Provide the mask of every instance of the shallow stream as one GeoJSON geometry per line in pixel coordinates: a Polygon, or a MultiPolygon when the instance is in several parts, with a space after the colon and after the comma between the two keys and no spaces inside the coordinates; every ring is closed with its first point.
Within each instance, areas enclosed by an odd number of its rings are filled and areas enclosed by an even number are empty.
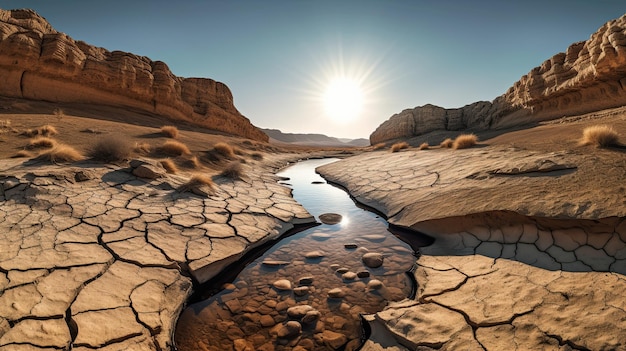
{"type": "Polygon", "coordinates": [[[340,214],[343,218],[339,224],[322,224],[283,239],[257,259],[245,267],[232,283],[225,284],[223,290],[207,299],[190,305],[183,311],[177,326],[175,340],[179,351],[214,350],[353,350],[360,346],[362,337],[360,314],[380,311],[391,301],[400,300],[410,295],[414,286],[407,273],[415,262],[414,251],[387,230],[387,222],[376,214],[357,207],[346,192],[325,182],[315,171],[316,167],[335,161],[335,159],[304,160],[287,168],[277,175],[287,178],[295,199],[317,218],[324,213],[340,214]],[[376,268],[373,262],[364,263],[363,256],[367,253],[380,254],[384,257],[382,266],[376,268]]]}

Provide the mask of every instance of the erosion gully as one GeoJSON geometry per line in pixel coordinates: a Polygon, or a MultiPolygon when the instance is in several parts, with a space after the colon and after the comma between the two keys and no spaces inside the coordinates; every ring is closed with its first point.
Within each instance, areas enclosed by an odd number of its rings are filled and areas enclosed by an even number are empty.
{"type": "Polygon", "coordinates": [[[241,272],[230,282],[224,283],[219,291],[197,291],[191,301],[202,299],[187,306],[179,318],[175,334],[177,351],[218,350],[359,350],[366,333],[359,316],[380,311],[391,301],[401,300],[414,294],[415,284],[410,273],[414,266],[417,247],[429,244],[426,238],[416,239],[416,233],[389,229],[386,220],[380,215],[358,206],[344,190],[326,183],[315,171],[316,167],[332,162],[338,159],[314,159],[299,162],[279,172],[284,184],[293,188],[293,197],[317,218],[326,213],[341,214],[341,222],[334,224],[322,224],[285,237],[255,259],[242,263],[245,267],[231,268],[241,272]],[[363,257],[366,253],[383,254],[383,264],[378,268],[371,262],[365,263],[363,257]],[[404,237],[412,239],[403,241],[404,237]]]}

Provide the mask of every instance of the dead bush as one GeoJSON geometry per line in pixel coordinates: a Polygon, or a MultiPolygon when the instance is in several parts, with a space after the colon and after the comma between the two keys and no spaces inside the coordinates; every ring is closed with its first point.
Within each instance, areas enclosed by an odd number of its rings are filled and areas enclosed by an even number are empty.
{"type": "Polygon", "coordinates": [[[410,145],[406,142],[399,142],[394,144],[393,144],[390,149],[392,153],[400,151],[400,150],[409,148],[410,145]]]}
{"type": "Polygon", "coordinates": [[[440,147],[443,148],[452,148],[454,142],[451,138],[447,138],[440,143],[440,147]]]}
{"type": "Polygon", "coordinates": [[[124,136],[112,134],[113,135],[108,135],[97,140],[96,143],[89,152],[89,156],[96,160],[106,162],[115,162],[130,159],[133,148],[130,142],[124,136]]]}
{"type": "Polygon", "coordinates": [[[427,142],[425,142],[421,144],[420,143],[419,150],[428,150],[430,146],[429,145],[427,142]]]}
{"type": "Polygon", "coordinates": [[[580,144],[585,145],[593,145],[600,148],[614,146],[619,145],[619,136],[616,130],[610,126],[606,125],[596,125],[588,127],[583,130],[583,135],[580,144]]]}
{"type": "Polygon", "coordinates": [[[478,140],[477,136],[473,134],[463,134],[458,136],[457,136],[453,143],[452,147],[455,149],[464,149],[472,147],[476,145],[478,140]]]}
{"type": "Polygon", "coordinates": [[[202,174],[196,174],[191,177],[188,181],[180,186],[177,190],[180,192],[192,192],[197,194],[201,193],[201,187],[207,187],[210,193],[215,193],[215,184],[210,176],[202,174]]]}
{"type": "Polygon", "coordinates": [[[386,143],[382,142],[383,143],[378,143],[373,146],[373,150],[380,150],[385,148],[386,147],[386,143]]]}
{"type": "Polygon", "coordinates": [[[167,125],[161,127],[161,133],[165,136],[171,138],[177,138],[179,134],[179,131],[176,126],[167,125]]]}
{"type": "Polygon", "coordinates": [[[220,174],[220,176],[236,180],[238,179],[242,179],[243,175],[243,167],[240,161],[234,161],[232,162],[231,162],[224,168],[220,174]]]}
{"type": "Polygon", "coordinates": [[[30,140],[29,144],[27,147],[30,149],[40,149],[51,148],[55,146],[56,146],[57,142],[53,139],[46,137],[37,137],[35,138],[30,140]]]}
{"type": "Polygon", "coordinates": [[[221,142],[214,145],[213,150],[224,157],[229,158],[233,158],[235,157],[235,153],[234,149],[230,144],[222,142],[221,142]]]}
{"type": "Polygon", "coordinates": [[[133,151],[138,154],[148,155],[151,151],[151,146],[149,143],[143,142],[136,142],[134,146],[133,151]]]}
{"type": "Polygon", "coordinates": [[[160,148],[160,150],[164,153],[170,156],[178,156],[187,155],[191,154],[191,153],[188,147],[184,144],[180,142],[172,140],[167,140],[160,148]]]}
{"type": "Polygon", "coordinates": [[[164,159],[166,160],[161,160],[160,163],[163,167],[168,173],[175,174],[179,172],[178,168],[174,162],[170,159],[164,159]]]}
{"type": "Polygon", "coordinates": [[[188,159],[185,160],[183,164],[184,166],[185,167],[193,169],[197,169],[201,167],[201,164],[197,156],[193,156],[188,159]]]}
{"type": "Polygon", "coordinates": [[[13,158],[32,158],[34,155],[30,152],[26,150],[20,150],[15,154],[10,157],[13,158]]]}
{"type": "Polygon", "coordinates": [[[84,159],[84,155],[72,147],[68,145],[63,144],[59,144],[51,150],[40,155],[39,158],[53,163],[67,163],[76,162],[84,159]]]}

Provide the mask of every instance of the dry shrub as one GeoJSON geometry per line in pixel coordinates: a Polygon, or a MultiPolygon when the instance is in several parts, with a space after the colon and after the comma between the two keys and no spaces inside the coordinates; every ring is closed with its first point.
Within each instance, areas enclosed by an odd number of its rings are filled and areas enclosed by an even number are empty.
{"type": "Polygon", "coordinates": [[[164,153],[171,156],[179,156],[187,154],[191,154],[191,153],[188,147],[184,144],[180,142],[171,140],[167,140],[161,147],[160,150],[164,153]]]}
{"type": "Polygon", "coordinates": [[[391,150],[392,153],[400,151],[400,150],[409,148],[409,144],[406,142],[400,142],[393,144],[390,150],[391,150]]]}
{"type": "Polygon", "coordinates": [[[583,130],[583,135],[582,139],[580,143],[583,145],[593,145],[597,147],[606,147],[619,145],[619,136],[617,132],[611,126],[605,125],[597,125],[588,127],[583,130]]]}
{"type": "Polygon", "coordinates": [[[161,160],[160,163],[163,167],[168,173],[175,174],[179,172],[178,168],[174,162],[170,159],[164,159],[166,160],[161,160]]]}
{"type": "Polygon", "coordinates": [[[262,153],[258,152],[254,152],[250,154],[251,158],[258,161],[263,160],[264,157],[262,153]]]}
{"type": "Polygon", "coordinates": [[[373,146],[373,150],[380,150],[385,148],[386,147],[386,143],[382,142],[380,143],[378,143],[373,146]]]}
{"type": "Polygon", "coordinates": [[[215,184],[212,179],[212,178],[206,175],[202,174],[196,174],[191,177],[189,181],[181,185],[177,190],[180,192],[191,192],[198,193],[199,189],[205,186],[209,188],[211,192],[215,192],[215,184]]]}
{"type": "Polygon", "coordinates": [[[172,138],[177,138],[179,134],[179,131],[176,126],[167,125],[161,127],[161,133],[167,137],[172,138]]]}
{"type": "Polygon", "coordinates": [[[440,147],[443,148],[452,148],[454,142],[451,138],[447,138],[440,143],[440,147]]]}
{"type": "Polygon", "coordinates": [[[76,162],[85,158],[79,151],[68,145],[60,144],[50,150],[38,156],[42,159],[54,163],[65,163],[76,162]]]}
{"type": "Polygon", "coordinates": [[[149,143],[143,142],[136,142],[133,149],[135,153],[147,155],[148,154],[151,152],[151,146],[149,143]]]}
{"type": "Polygon", "coordinates": [[[222,142],[215,144],[213,148],[217,153],[227,158],[231,158],[235,157],[235,151],[233,147],[229,144],[222,142]]]}
{"type": "Polygon", "coordinates": [[[10,157],[13,158],[32,158],[34,155],[30,152],[26,150],[20,150],[15,154],[10,157]]]}
{"type": "Polygon", "coordinates": [[[184,161],[184,166],[188,168],[196,169],[201,167],[200,161],[199,160],[197,156],[193,156],[188,159],[184,161]]]}
{"type": "Polygon", "coordinates": [[[31,149],[36,149],[51,148],[55,146],[57,144],[55,140],[47,137],[36,137],[29,142],[28,148],[31,149]]]}
{"type": "Polygon", "coordinates": [[[472,147],[476,145],[478,140],[477,136],[473,134],[463,134],[458,136],[457,136],[453,143],[453,148],[456,149],[463,149],[472,147]]]}
{"type": "Polygon", "coordinates": [[[121,135],[109,135],[99,139],[89,152],[89,156],[94,159],[105,162],[113,162],[125,160],[130,158],[133,149],[129,141],[121,135]]]}
{"type": "Polygon", "coordinates": [[[220,176],[236,180],[238,179],[242,179],[243,175],[244,175],[243,168],[241,162],[237,161],[232,161],[234,162],[231,162],[224,168],[220,174],[220,176]]]}
{"type": "Polygon", "coordinates": [[[58,133],[57,129],[53,126],[49,125],[45,125],[35,129],[28,129],[21,134],[31,138],[37,136],[42,136],[49,137],[55,135],[59,134],[58,133]]]}
{"type": "Polygon", "coordinates": [[[429,145],[427,142],[425,142],[421,144],[420,143],[419,150],[428,150],[430,146],[429,145]]]}

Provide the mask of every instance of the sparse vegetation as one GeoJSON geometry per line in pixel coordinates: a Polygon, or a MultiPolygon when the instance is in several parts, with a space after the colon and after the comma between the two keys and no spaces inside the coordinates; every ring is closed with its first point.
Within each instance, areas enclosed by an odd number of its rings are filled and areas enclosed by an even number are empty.
{"type": "Polygon", "coordinates": [[[28,129],[21,134],[31,138],[37,136],[43,136],[48,137],[53,136],[58,134],[57,130],[54,126],[50,125],[45,125],[35,129],[28,129]]]}
{"type": "Polygon", "coordinates": [[[428,150],[430,146],[429,145],[427,142],[425,142],[421,144],[420,143],[419,150],[428,150]]]}
{"type": "Polygon", "coordinates": [[[181,156],[187,154],[191,154],[191,153],[188,147],[184,144],[180,142],[171,140],[167,140],[161,147],[160,150],[164,153],[171,156],[181,156]]]}
{"type": "Polygon", "coordinates": [[[440,147],[443,148],[452,148],[454,142],[451,138],[447,138],[440,143],[440,147]]]}
{"type": "Polygon", "coordinates": [[[233,147],[229,144],[222,142],[215,144],[213,148],[217,153],[227,158],[231,158],[235,157],[235,153],[233,147]]]}
{"type": "Polygon", "coordinates": [[[176,138],[177,138],[179,134],[179,129],[178,131],[177,127],[171,125],[161,126],[161,133],[167,137],[175,139],[176,138]]]}
{"type": "Polygon", "coordinates": [[[385,148],[386,147],[386,143],[382,142],[380,143],[378,143],[373,146],[373,150],[380,150],[385,148]]]}
{"type": "Polygon", "coordinates": [[[160,163],[163,167],[168,173],[175,174],[179,172],[178,168],[174,162],[170,159],[164,159],[166,160],[161,160],[160,163]]]}
{"type": "Polygon", "coordinates": [[[10,157],[13,158],[32,158],[34,155],[30,152],[26,150],[20,150],[15,154],[10,157]]]}
{"type": "Polygon", "coordinates": [[[215,190],[215,184],[212,179],[212,178],[206,175],[202,174],[196,174],[191,177],[189,181],[181,185],[177,190],[180,192],[191,192],[198,193],[198,190],[203,187],[208,187],[212,194],[215,190]]]}
{"type": "Polygon", "coordinates": [[[616,130],[610,126],[606,125],[597,125],[588,127],[583,130],[583,135],[582,139],[580,143],[583,145],[593,145],[600,148],[614,146],[619,145],[619,136],[616,130]]]}
{"type": "Polygon", "coordinates": [[[146,155],[150,153],[151,151],[151,146],[149,143],[143,142],[136,142],[133,149],[135,153],[146,155]]]}
{"type": "Polygon", "coordinates": [[[197,156],[193,156],[184,161],[184,166],[189,168],[196,169],[200,168],[201,165],[199,160],[197,156]]]}
{"type": "Polygon", "coordinates": [[[79,151],[68,145],[63,144],[59,144],[51,150],[44,153],[39,156],[40,159],[52,162],[53,163],[67,163],[76,162],[85,158],[79,151]]]}
{"type": "Polygon", "coordinates": [[[232,179],[242,179],[243,175],[243,168],[241,162],[237,161],[232,161],[234,162],[231,162],[224,168],[220,174],[220,176],[226,177],[232,179]]]}
{"type": "Polygon", "coordinates": [[[99,139],[89,152],[89,156],[94,159],[105,162],[115,162],[129,159],[131,156],[132,147],[129,141],[121,135],[109,135],[99,139]]]}
{"type": "Polygon", "coordinates": [[[476,145],[478,140],[477,136],[473,134],[463,134],[458,136],[457,136],[453,143],[452,147],[455,149],[463,149],[472,147],[476,145]]]}
{"type": "Polygon", "coordinates": [[[390,149],[392,153],[397,152],[401,151],[400,150],[409,148],[410,145],[406,142],[400,142],[393,144],[390,149]]]}
{"type": "Polygon", "coordinates": [[[30,149],[38,149],[51,148],[55,146],[56,146],[57,142],[55,140],[48,137],[37,137],[35,138],[30,140],[28,147],[30,149]]]}

